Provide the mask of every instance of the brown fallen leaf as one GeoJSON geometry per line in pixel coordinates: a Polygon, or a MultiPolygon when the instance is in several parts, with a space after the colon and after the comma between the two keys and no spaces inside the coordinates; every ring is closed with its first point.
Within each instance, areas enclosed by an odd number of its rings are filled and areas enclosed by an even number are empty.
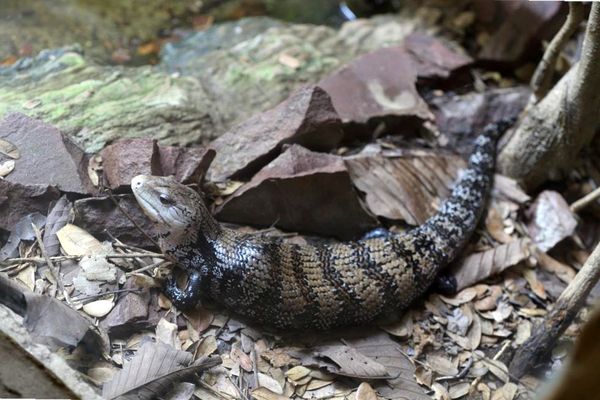
{"type": "Polygon", "coordinates": [[[365,201],[370,210],[376,215],[395,220],[403,220],[412,225],[419,225],[436,212],[438,206],[448,195],[460,168],[464,167],[465,163],[459,156],[443,154],[437,152],[421,150],[403,153],[401,157],[387,157],[379,153],[372,155],[359,155],[345,158],[345,162],[354,185],[365,194],[365,201]]]}
{"type": "Polygon", "coordinates": [[[387,379],[392,377],[384,366],[361,353],[352,347],[344,345],[331,345],[329,346],[321,346],[315,349],[315,354],[318,359],[324,358],[329,361],[324,366],[330,373],[357,378],[370,379],[387,379]],[[330,362],[334,362],[333,366],[330,362]]]}
{"type": "Polygon", "coordinates": [[[67,224],[55,233],[63,249],[67,255],[90,255],[105,254],[106,250],[100,241],[81,228],[72,224],[67,224]]]}
{"type": "Polygon", "coordinates": [[[459,261],[452,266],[449,273],[456,279],[457,285],[457,290],[461,290],[500,272],[525,260],[530,256],[529,243],[528,239],[523,238],[515,240],[509,243],[495,247],[489,250],[473,254],[459,261]]]}
{"type": "Polygon", "coordinates": [[[557,260],[550,256],[544,252],[537,250],[534,254],[541,268],[547,271],[554,273],[560,279],[567,284],[570,283],[575,276],[577,272],[572,267],[557,260]]]}
{"type": "Polygon", "coordinates": [[[177,350],[163,343],[146,342],[138,351],[136,355],[128,362],[124,364],[123,369],[116,373],[112,380],[103,385],[102,396],[109,399],[137,399],[141,400],[155,398],[168,392],[174,383],[180,382],[196,373],[208,369],[221,363],[220,357],[203,358],[193,361],[193,354],[177,350]]]}
{"type": "Polygon", "coordinates": [[[432,370],[443,376],[453,376],[458,374],[458,369],[454,363],[448,358],[432,354],[428,354],[426,357],[427,364],[429,365],[432,370]]]}
{"type": "Polygon", "coordinates": [[[376,393],[372,387],[366,382],[362,382],[359,386],[356,392],[355,399],[358,400],[377,400],[378,398],[376,393]]]}
{"type": "Polygon", "coordinates": [[[381,332],[374,333],[362,339],[350,340],[349,343],[355,348],[363,354],[383,365],[394,378],[384,381],[379,381],[372,385],[382,397],[393,400],[397,399],[426,400],[430,399],[416,381],[414,376],[415,372],[415,367],[411,361],[401,349],[399,344],[392,339],[387,333],[381,332]]]}

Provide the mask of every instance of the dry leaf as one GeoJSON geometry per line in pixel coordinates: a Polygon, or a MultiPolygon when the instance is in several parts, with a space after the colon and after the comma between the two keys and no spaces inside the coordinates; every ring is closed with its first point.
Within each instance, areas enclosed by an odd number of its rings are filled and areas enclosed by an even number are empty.
{"type": "Polygon", "coordinates": [[[406,338],[412,334],[413,330],[413,319],[412,312],[409,310],[404,314],[400,320],[394,323],[380,326],[380,328],[392,335],[401,338],[406,338]]]}
{"type": "Polygon", "coordinates": [[[67,224],[56,233],[56,234],[63,250],[68,255],[94,255],[106,253],[105,249],[101,242],[84,230],[72,224],[67,224]]]}
{"type": "Polygon", "coordinates": [[[259,400],[289,400],[289,398],[280,394],[278,394],[264,387],[259,387],[253,390],[252,389],[251,395],[254,399],[259,400]]]}
{"type": "Polygon", "coordinates": [[[452,386],[449,389],[449,394],[451,399],[458,399],[468,394],[469,392],[470,387],[470,383],[466,382],[462,382],[452,386]]]}
{"type": "Polygon", "coordinates": [[[379,363],[361,353],[352,347],[344,345],[331,345],[327,346],[320,346],[315,349],[314,353],[317,359],[323,360],[319,365],[325,368],[328,372],[340,375],[358,378],[369,379],[385,379],[390,377],[390,375],[385,367],[379,363]]]}
{"type": "Polygon", "coordinates": [[[518,386],[511,382],[509,382],[504,385],[495,391],[494,392],[491,397],[491,400],[512,400],[515,398],[518,391],[518,386]]]}
{"type": "Polygon", "coordinates": [[[273,378],[263,373],[259,372],[258,375],[258,383],[260,387],[264,387],[273,392],[279,394],[283,394],[283,388],[279,382],[273,378]]]}
{"type": "Polygon", "coordinates": [[[486,358],[481,360],[486,367],[488,368],[489,372],[496,376],[499,379],[504,382],[509,382],[508,368],[506,366],[503,362],[486,358]]]}
{"type": "Polygon", "coordinates": [[[13,160],[7,160],[7,161],[0,163],[0,178],[2,178],[6,176],[14,170],[15,166],[15,161],[13,160]]]}
{"type": "Polygon", "coordinates": [[[217,365],[222,361],[217,357],[200,359],[193,363],[193,354],[174,349],[163,343],[146,342],[131,360],[123,365],[123,369],[116,373],[113,379],[103,386],[102,397],[110,399],[148,399],[162,396],[175,384],[198,372],[217,365]]]}
{"type": "Polygon", "coordinates": [[[158,323],[156,327],[156,338],[162,342],[168,345],[174,349],[180,349],[180,344],[177,338],[177,334],[178,328],[176,324],[170,322],[163,318],[161,318],[158,323]]]}
{"type": "Polygon", "coordinates": [[[450,273],[456,280],[458,290],[461,290],[491,276],[501,272],[505,269],[525,260],[530,256],[529,243],[527,239],[519,239],[506,244],[498,246],[486,251],[472,254],[454,265],[450,273]]]}
{"type": "Polygon", "coordinates": [[[236,346],[232,346],[230,354],[231,359],[235,362],[239,364],[241,368],[242,368],[247,372],[253,372],[253,364],[249,356],[243,352],[240,348],[236,346]]]}
{"type": "Polygon", "coordinates": [[[366,382],[362,382],[359,386],[356,393],[355,398],[357,400],[378,400],[377,395],[373,388],[366,382]]]}
{"type": "Polygon", "coordinates": [[[303,378],[309,375],[311,371],[312,370],[303,366],[296,366],[287,371],[284,375],[293,381],[298,381],[303,378]]]}
{"type": "Polygon", "coordinates": [[[569,206],[560,193],[547,190],[540,193],[532,205],[527,212],[527,215],[531,220],[527,226],[528,231],[533,242],[543,251],[547,251],[551,249],[558,243],[567,237],[571,236],[577,226],[577,220],[574,215],[569,206]]]}
{"type": "Polygon", "coordinates": [[[19,159],[20,157],[20,152],[18,148],[12,143],[4,139],[0,139],[0,153],[5,155],[13,159],[19,159]]]}
{"type": "Polygon", "coordinates": [[[534,254],[540,266],[547,271],[554,273],[560,279],[567,284],[571,282],[574,277],[575,277],[576,273],[574,269],[568,265],[564,264],[550,256],[544,252],[538,249],[534,254]]]}
{"type": "Polygon", "coordinates": [[[451,297],[447,297],[442,295],[438,296],[446,303],[455,306],[460,306],[460,305],[471,301],[477,296],[478,292],[476,288],[472,287],[467,287],[451,297]]]}
{"type": "Polygon", "coordinates": [[[279,55],[278,60],[279,63],[289,67],[293,69],[297,69],[300,65],[301,63],[299,59],[285,53],[283,53],[279,55]]]}
{"type": "Polygon", "coordinates": [[[452,361],[446,358],[436,355],[430,354],[426,356],[427,365],[428,364],[432,370],[443,376],[452,376],[457,375],[459,371],[452,361]]]}
{"type": "Polygon", "coordinates": [[[510,242],[514,239],[505,232],[504,220],[498,209],[496,204],[492,203],[492,206],[488,210],[485,221],[486,229],[494,239],[501,243],[505,244],[510,242]]]}
{"type": "Polygon", "coordinates": [[[111,311],[114,306],[114,302],[111,300],[102,299],[85,304],[82,308],[85,313],[93,317],[100,318],[105,316],[111,311]]]}
{"type": "Polygon", "coordinates": [[[536,272],[534,269],[526,268],[523,273],[524,278],[526,279],[533,292],[540,298],[545,300],[547,297],[545,289],[542,283],[537,278],[536,272]]]}

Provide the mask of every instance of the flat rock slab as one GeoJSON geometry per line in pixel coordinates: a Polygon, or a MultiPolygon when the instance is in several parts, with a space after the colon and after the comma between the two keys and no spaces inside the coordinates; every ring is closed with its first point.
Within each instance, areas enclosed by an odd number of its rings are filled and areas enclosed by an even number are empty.
{"type": "Polygon", "coordinates": [[[466,165],[464,160],[458,156],[423,150],[419,151],[407,152],[401,156],[387,157],[380,153],[365,155],[359,155],[346,158],[345,162],[353,182],[356,187],[366,194],[365,201],[368,207],[375,215],[393,220],[402,220],[411,225],[420,225],[436,212],[442,201],[449,196],[451,188],[458,174],[458,170],[466,165]]]}
{"type": "MultiPolygon", "coordinates": [[[[74,206],[75,224],[94,236],[101,239],[110,239],[107,232],[123,242],[134,246],[143,247],[153,246],[147,237],[139,232],[135,226],[114,203],[110,198],[106,197],[100,198],[88,198],[75,201],[74,206]]],[[[154,226],[151,222],[143,213],[134,197],[130,194],[115,196],[119,206],[125,210],[144,231],[151,235],[154,233],[154,226]]]]}
{"type": "Polygon", "coordinates": [[[417,73],[418,79],[441,79],[450,77],[452,73],[472,63],[473,59],[467,55],[464,51],[456,46],[452,47],[448,44],[435,37],[421,33],[414,33],[407,36],[404,41],[404,48],[412,57],[417,73]]]}
{"type": "Polygon", "coordinates": [[[127,139],[119,140],[103,149],[101,153],[103,164],[103,171],[106,182],[110,188],[115,189],[129,186],[132,178],[137,175],[144,174],[163,176],[173,175],[181,183],[199,183],[204,176],[215,155],[215,150],[198,147],[185,148],[176,146],[158,146],[157,141],[153,139],[140,139],[127,139]]]}
{"type": "Polygon", "coordinates": [[[322,87],[331,97],[334,106],[344,123],[361,124],[366,124],[374,120],[389,119],[395,117],[414,117],[424,120],[433,118],[427,105],[416,90],[417,71],[412,57],[403,46],[398,46],[380,49],[359,57],[331,75],[321,80],[318,85],[322,87]]]}
{"type": "MultiPolygon", "coordinates": [[[[21,156],[15,160],[15,169],[4,178],[9,182],[27,186],[36,185],[54,186],[62,191],[86,194],[95,191],[87,175],[87,159],[85,153],[53,126],[22,114],[16,113],[6,116],[0,123],[0,138],[14,144],[21,156]]],[[[8,158],[0,153],[0,163],[8,158]]]]}
{"type": "Polygon", "coordinates": [[[293,143],[317,150],[329,150],[337,146],[343,137],[341,122],[326,92],[317,86],[307,86],[296,91],[285,101],[273,109],[256,115],[232,129],[211,143],[209,147],[213,148],[217,153],[209,173],[209,180],[220,181],[227,179],[247,179],[279,154],[283,145],[293,143]]]}
{"type": "Polygon", "coordinates": [[[47,215],[50,204],[60,198],[61,194],[59,190],[52,186],[44,185],[23,185],[16,183],[9,182],[0,178],[0,228],[8,231],[12,231],[17,223],[25,216],[34,212],[38,212],[43,215],[47,215]]]}
{"type": "Polygon", "coordinates": [[[376,219],[366,212],[360,203],[342,159],[338,156],[310,151],[294,144],[255,175],[251,181],[241,187],[222,204],[217,211],[217,219],[224,221],[261,226],[276,226],[285,230],[309,233],[325,236],[332,236],[342,239],[353,239],[377,225],[376,219]]]}

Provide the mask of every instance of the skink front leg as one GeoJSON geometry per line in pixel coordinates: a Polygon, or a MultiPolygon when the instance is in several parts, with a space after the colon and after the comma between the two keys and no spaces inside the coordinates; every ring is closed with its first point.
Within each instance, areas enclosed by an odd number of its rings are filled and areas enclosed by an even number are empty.
{"type": "Polygon", "coordinates": [[[174,306],[180,310],[188,310],[200,304],[201,291],[200,287],[201,279],[201,274],[197,271],[193,270],[188,273],[188,280],[187,285],[183,290],[178,286],[174,276],[169,276],[165,282],[164,287],[164,293],[171,301],[174,306]]]}

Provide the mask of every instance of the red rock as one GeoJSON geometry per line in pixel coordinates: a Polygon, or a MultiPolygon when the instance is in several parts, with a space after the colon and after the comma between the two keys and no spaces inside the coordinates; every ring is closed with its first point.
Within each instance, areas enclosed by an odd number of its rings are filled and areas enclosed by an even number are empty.
{"type": "Polygon", "coordinates": [[[50,203],[57,200],[61,194],[55,187],[46,185],[22,185],[18,183],[13,183],[6,180],[0,179],[0,228],[11,232],[15,225],[20,219],[29,214],[37,211],[43,215],[47,214],[50,203]]]}
{"type": "Polygon", "coordinates": [[[472,63],[473,60],[463,52],[451,49],[447,44],[443,43],[440,39],[421,33],[414,33],[405,38],[404,46],[412,58],[417,72],[418,79],[434,79],[447,78],[455,71],[472,63]]]}
{"type": "Polygon", "coordinates": [[[343,161],[340,157],[328,154],[312,152],[297,145],[292,145],[277,158],[257,173],[251,181],[241,187],[220,206],[216,214],[220,220],[244,224],[250,224],[268,227],[274,225],[285,230],[312,233],[324,236],[334,236],[341,239],[349,239],[354,238],[377,225],[376,220],[362,208],[343,161]]]}
{"type": "Polygon", "coordinates": [[[296,143],[311,149],[324,151],[329,150],[337,146],[342,138],[341,122],[326,92],[317,86],[308,86],[300,89],[292,94],[288,99],[272,109],[254,116],[227,132],[211,143],[210,147],[215,149],[217,153],[209,173],[209,179],[215,181],[221,181],[229,178],[234,179],[247,179],[276,157],[284,144],[296,143]]]}
{"type": "MultiPolygon", "coordinates": [[[[0,123],[0,138],[9,141],[18,148],[21,155],[15,162],[15,170],[5,177],[6,181],[26,186],[41,185],[46,186],[54,186],[62,191],[86,194],[95,191],[87,174],[87,158],[84,152],[56,128],[39,120],[31,118],[23,114],[16,113],[6,116],[0,123]]],[[[0,154],[0,163],[7,158],[0,154]]],[[[47,212],[47,208],[43,213],[47,212]]]]}
{"type": "MultiPolygon", "coordinates": [[[[150,294],[143,291],[141,293],[129,292],[119,298],[118,302],[108,315],[101,321],[100,327],[107,330],[111,338],[120,337],[127,337],[132,334],[151,327],[151,324],[148,318],[149,312],[150,294]]],[[[134,280],[131,276],[124,285],[125,290],[135,288],[134,280]]]]}
{"type": "MultiPolygon", "coordinates": [[[[110,239],[107,232],[118,239],[128,244],[140,247],[148,247],[153,245],[147,237],[139,232],[135,226],[107,196],[102,198],[89,198],[77,200],[73,205],[75,218],[74,223],[96,237],[102,239],[110,239]]],[[[144,214],[139,207],[133,195],[128,194],[115,196],[119,204],[138,224],[144,231],[151,235],[154,233],[154,226],[144,214]]]]}
{"type": "Polygon", "coordinates": [[[192,183],[198,183],[202,180],[214,158],[217,153],[212,149],[197,147],[185,148],[173,146],[166,146],[164,147],[159,147],[159,154],[161,170],[163,176],[173,175],[180,182],[185,184],[192,183]]]}
{"type": "Polygon", "coordinates": [[[353,182],[356,187],[365,193],[365,201],[368,207],[375,215],[394,220],[402,220],[411,225],[419,225],[436,212],[438,207],[444,199],[448,197],[459,170],[465,166],[465,161],[458,156],[441,154],[437,151],[418,151],[406,152],[399,157],[386,157],[380,153],[365,155],[359,155],[346,158],[345,162],[353,182]]]}
{"type": "Polygon", "coordinates": [[[344,123],[361,124],[384,121],[397,123],[399,117],[410,117],[426,120],[434,118],[416,89],[417,73],[413,57],[409,54],[403,46],[398,46],[379,49],[359,57],[331,75],[321,80],[318,85],[322,87],[331,97],[332,102],[344,123]]]}
{"type": "Polygon", "coordinates": [[[122,186],[128,186],[134,176],[141,174],[158,175],[160,171],[160,162],[158,156],[158,149],[156,140],[150,139],[136,139],[119,140],[108,146],[101,151],[102,163],[106,185],[112,189],[116,189],[122,186]]]}
{"type": "Polygon", "coordinates": [[[215,155],[215,150],[198,147],[185,148],[174,146],[158,146],[156,140],[140,138],[136,139],[128,139],[118,140],[101,151],[104,174],[108,186],[113,189],[129,186],[132,178],[140,174],[146,174],[163,176],[174,175],[178,181],[184,183],[197,183],[203,178],[215,155]]]}

